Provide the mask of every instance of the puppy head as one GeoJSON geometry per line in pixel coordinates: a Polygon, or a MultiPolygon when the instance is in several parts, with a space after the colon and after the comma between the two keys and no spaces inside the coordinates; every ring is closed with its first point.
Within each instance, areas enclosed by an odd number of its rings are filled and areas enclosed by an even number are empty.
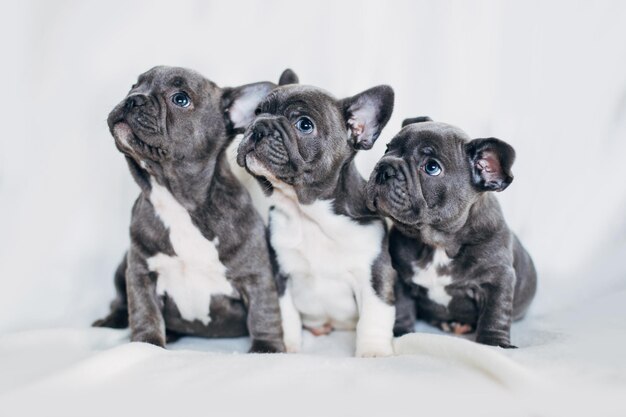
{"type": "Polygon", "coordinates": [[[259,104],[254,121],[250,124],[238,149],[238,163],[262,181],[270,194],[273,187],[280,187],[286,184],[293,187],[300,201],[304,203],[312,201],[336,185],[343,164],[355,155],[358,150],[371,148],[391,116],[394,94],[389,86],[378,86],[346,99],[338,100],[319,88],[292,85],[278,87],[259,104]]]}
{"type": "Polygon", "coordinates": [[[221,88],[194,71],[182,68],[160,66],[152,69],[139,76],[137,83],[132,86],[126,98],[119,103],[108,116],[108,124],[119,150],[140,165],[201,161],[219,154],[228,144],[237,132],[242,131],[252,119],[258,102],[274,88],[275,84],[268,82],[262,82],[235,88],[221,88]]]}
{"type": "Polygon", "coordinates": [[[430,226],[440,230],[449,230],[467,215],[469,208],[484,191],[503,191],[513,180],[511,168],[515,158],[514,149],[503,141],[493,138],[471,140],[462,130],[446,124],[434,122],[427,118],[406,119],[403,128],[389,143],[387,151],[374,168],[367,185],[367,199],[369,208],[390,217],[402,228],[409,229],[418,229],[424,226],[430,226]]]}

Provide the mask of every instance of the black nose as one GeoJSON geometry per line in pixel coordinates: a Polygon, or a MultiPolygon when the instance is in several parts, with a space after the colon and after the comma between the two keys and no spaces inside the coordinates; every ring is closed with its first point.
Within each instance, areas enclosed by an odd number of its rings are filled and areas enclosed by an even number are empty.
{"type": "Polygon", "coordinates": [[[252,130],[252,138],[254,142],[258,142],[264,138],[272,134],[273,130],[265,121],[258,121],[254,126],[252,130]]]}
{"type": "Polygon", "coordinates": [[[387,164],[382,164],[378,169],[377,180],[378,184],[382,184],[389,180],[390,179],[396,177],[396,171],[391,165],[387,164]]]}
{"type": "Polygon", "coordinates": [[[146,100],[145,96],[139,94],[135,94],[127,98],[125,105],[126,111],[130,110],[135,107],[143,106],[146,102],[146,100]]]}

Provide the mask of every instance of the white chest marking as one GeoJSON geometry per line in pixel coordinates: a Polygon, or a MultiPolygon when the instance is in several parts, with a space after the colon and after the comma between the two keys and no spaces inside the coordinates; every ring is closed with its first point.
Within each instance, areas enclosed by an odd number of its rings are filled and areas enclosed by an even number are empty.
{"type": "Polygon", "coordinates": [[[317,327],[329,324],[338,329],[354,329],[359,316],[355,294],[355,289],[365,285],[371,286],[371,266],[380,252],[384,233],[383,222],[374,222],[368,225],[361,225],[346,216],[333,213],[332,201],[320,200],[308,205],[300,205],[292,191],[284,187],[273,192],[275,208],[271,213],[272,240],[281,270],[290,276],[290,288],[295,307],[301,313],[304,326],[317,327]]]}
{"type": "Polygon", "coordinates": [[[428,289],[428,297],[435,302],[447,307],[452,297],[446,292],[445,287],[451,283],[451,277],[448,275],[438,275],[438,268],[448,266],[451,261],[443,249],[436,249],[432,260],[425,268],[421,268],[416,265],[413,265],[414,274],[412,280],[416,284],[428,289]]]}
{"type": "Polygon", "coordinates": [[[220,262],[217,249],[218,239],[211,241],[205,238],[193,223],[188,212],[171,194],[168,190],[151,178],[152,189],[150,195],[150,200],[156,212],[163,223],[169,230],[169,237],[176,255],[172,256],[160,253],[147,260],[149,269],[158,273],[157,284],[157,294],[162,295],[166,294],[174,300],[183,319],[191,321],[198,319],[206,325],[210,322],[210,308],[211,296],[217,294],[233,295],[234,291],[231,285],[225,277],[226,267],[220,262]]]}

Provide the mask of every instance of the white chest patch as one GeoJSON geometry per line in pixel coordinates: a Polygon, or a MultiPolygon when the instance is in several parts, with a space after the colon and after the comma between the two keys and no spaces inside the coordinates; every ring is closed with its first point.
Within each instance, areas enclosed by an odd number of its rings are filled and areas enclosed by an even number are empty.
{"type": "Polygon", "coordinates": [[[234,295],[234,290],[225,277],[226,267],[220,262],[217,249],[218,241],[217,237],[213,241],[207,240],[193,223],[188,212],[171,194],[168,190],[151,178],[152,189],[150,195],[150,200],[158,216],[169,231],[169,237],[176,255],[172,256],[160,253],[146,260],[150,270],[158,273],[156,293],[162,295],[166,294],[174,300],[183,319],[191,321],[198,319],[206,325],[210,322],[210,308],[211,296],[217,294],[234,295]]]}
{"type": "Polygon", "coordinates": [[[270,213],[272,231],[271,240],[276,253],[281,270],[290,276],[289,284],[295,307],[301,313],[303,324],[308,327],[318,327],[329,324],[338,329],[354,329],[359,316],[354,290],[362,285],[370,285],[372,264],[380,252],[384,233],[383,222],[375,222],[368,225],[361,225],[346,216],[338,215],[333,212],[332,202],[328,200],[318,201],[309,205],[300,205],[293,191],[284,186],[272,193],[275,209],[270,213]]]}
{"type": "Polygon", "coordinates": [[[414,264],[413,267],[414,274],[412,280],[416,284],[428,289],[428,297],[433,301],[447,307],[452,297],[446,292],[445,287],[451,283],[451,277],[448,275],[438,275],[439,268],[448,266],[451,260],[443,249],[436,249],[432,260],[425,268],[421,268],[414,264]]]}

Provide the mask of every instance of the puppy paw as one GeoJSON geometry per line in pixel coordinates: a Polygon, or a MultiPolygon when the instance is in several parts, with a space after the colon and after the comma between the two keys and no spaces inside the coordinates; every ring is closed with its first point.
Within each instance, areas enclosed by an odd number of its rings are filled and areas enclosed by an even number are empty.
{"type": "Polygon", "coordinates": [[[154,332],[143,332],[139,333],[131,335],[131,342],[140,342],[147,343],[164,348],[166,340],[164,335],[154,332]]]}
{"type": "Polygon", "coordinates": [[[357,343],[357,347],[355,356],[358,357],[364,358],[385,357],[393,355],[393,348],[390,340],[389,342],[367,343],[357,343]]]}
{"type": "Polygon", "coordinates": [[[506,345],[499,345],[499,347],[507,349],[518,349],[518,347],[514,345],[510,344],[506,345]]]}
{"type": "Polygon", "coordinates": [[[183,334],[175,332],[170,330],[166,330],[166,343],[168,344],[173,343],[177,341],[182,337],[184,336],[183,334]]]}
{"type": "Polygon", "coordinates": [[[393,330],[394,337],[399,337],[409,333],[415,332],[413,326],[408,327],[404,326],[395,326],[393,330]]]}
{"type": "Polygon", "coordinates": [[[249,353],[284,353],[286,350],[285,345],[282,340],[267,340],[253,339],[251,348],[249,349],[249,353]]]}
{"type": "Polygon", "coordinates": [[[505,337],[498,335],[478,335],[476,341],[477,343],[509,349],[514,349],[518,347],[511,345],[509,337],[505,337]]]}
{"type": "Polygon", "coordinates": [[[292,335],[291,337],[284,336],[284,342],[286,350],[286,352],[291,353],[296,353],[300,352],[302,344],[301,335],[301,334],[296,335],[292,335]]]}
{"type": "Polygon", "coordinates": [[[325,324],[319,327],[311,327],[305,326],[304,328],[311,332],[314,336],[319,336],[326,335],[332,332],[333,328],[331,324],[327,323],[325,323],[325,324]]]}
{"type": "Polygon", "coordinates": [[[475,330],[474,329],[472,325],[455,322],[451,322],[450,325],[451,328],[453,333],[457,335],[461,335],[471,333],[475,330]]]}
{"type": "Polygon", "coordinates": [[[110,314],[103,318],[95,321],[92,323],[92,327],[103,327],[119,329],[128,328],[128,310],[113,310],[110,314]]]}
{"type": "Polygon", "coordinates": [[[456,335],[461,335],[470,333],[474,331],[474,329],[471,325],[452,321],[453,322],[441,322],[437,325],[442,330],[446,332],[452,333],[456,335]]]}
{"type": "Polygon", "coordinates": [[[301,349],[301,343],[299,342],[289,342],[285,341],[285,346],[287,354],[288,353],[299,353],[301,349]]]}

